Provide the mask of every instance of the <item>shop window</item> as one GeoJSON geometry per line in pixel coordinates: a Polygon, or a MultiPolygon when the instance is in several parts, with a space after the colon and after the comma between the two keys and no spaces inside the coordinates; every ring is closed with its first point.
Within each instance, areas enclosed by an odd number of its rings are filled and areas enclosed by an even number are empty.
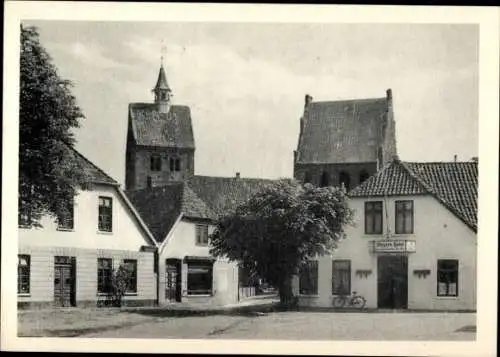
{"type": "Polygon", "coordinates": [[[160,155],[156,154],[152,154],[150,160],[150,167],[151,171],[161,171],[162,165],[162,161],[160,155]]]}
{"type": "Polygon", "coordinates": [[[111,293],[113,289],[112,282],[112,276],[113,272],[112,263],[112,259],[104,258],[98,258],[97,261],[98,266],[97,273],[97,293],[111,293]]]}
{"type": "Polygon", "coordinates": [[[350,189],[350,177],[348,173],[344,171],[341,171],[339,175],[339,183],[344,185],[346,191],[349,191],[350,189]]]}
{"type": "Polygon", "coordinates": [[[30,255],[18,255],[18,277],[17,294],[30,294],[30,255]]]}
{"type": "Polygon", "coordinates": [[[74,199],[72,196],[71,198],[67,200],[64,208],[65,209],[60,211],[57,218],[58,225],[58,229],[63,230],[72,230],[74,227],[74,199]]]}
{"type": "Polygon", "coordinates": [[[202,261],[200,262],[188,262],[188,274],[187,281],[188,295],[212,295],[213,269],[213,262],[202,261]]]}
{"type": "Polygon", "coordinates": [[[300,294],[305,295],[318,295],[318,261],[309,261],[304,263],[303,263],[300,269],[299,284],[299,290],[300,294]]]}
{"type": "Polygon", "coordinates": [[[458,296],[458,260],[438,260],[437,285],[437,296],[458,296]]]}
{"type": "Polygon", "coordinates": [[[202,224],[198,224],[195,226],[196,234],[196,245],[207,246],[208,244],[208,225],[202,224]]]}
{"type": "Polygon", "coordinates": [[[332,295],[349,295],[351,291],[351,264],[350,260],[333,260],[332,265],[332,295]]]}
{"type": "Polygon", "coordinates": [[[383,215],[382,213],[383,205],[382,201],[373,201],[371,202],[365,202],[365,234],[382,234],[383,220],[383,215]]]}
{"type": "Polygon", "coordinates": [[[395,203],[396,225],[395,230],[396,234],[412,234],[414,225],[413,220],[413,201],[396,201],[395,203]]]}
{"type": "Polygon", "coordinates": [[[124,262],[124,266],[130,275],[126,290],[126,293],[133,293],[131,294],[137,293],[137,260],[131,259],[125,259],[124,262]]]}

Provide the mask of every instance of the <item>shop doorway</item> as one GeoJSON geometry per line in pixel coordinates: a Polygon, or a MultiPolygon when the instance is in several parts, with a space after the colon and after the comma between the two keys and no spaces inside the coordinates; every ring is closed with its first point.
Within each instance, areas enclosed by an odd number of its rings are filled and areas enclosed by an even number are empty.
{"type": "Polygon", "coordinates": [[[165,280],[166,286],[165,297],[167,302],[180,302],[181,300],[181,265],[181,261],[177,259],[167,259],[166,262],[165,280]]]}
{"type": "Polygon", "coordinates": [[[67,307],[76,306],[76,297],[75,299],[76,291],[76,260],[74,257],[62,256],[55,256],[54,275],[54,305],[57,307],[67,307]]]}
{"type": "Polygon", "coordinates": [[[378,308],[391,309],[406,309],[408,306],[408,257],[404,255],[383,255],[378,257],[377,265],[378,279],[378,308]]]}

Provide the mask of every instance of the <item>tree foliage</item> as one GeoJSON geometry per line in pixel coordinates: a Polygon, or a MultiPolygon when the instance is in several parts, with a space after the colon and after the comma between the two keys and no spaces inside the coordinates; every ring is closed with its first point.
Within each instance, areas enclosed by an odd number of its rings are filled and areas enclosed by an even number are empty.
{"type": "Polygon", "coordinates": [[[38,224],[42,214],[50,214],[54,216],[65,211],[66,204],[76,193],[75,187],[85,185],[86,180],[83,170],[75,159],[71,147],[76,143],[72,129],[79,127],[79,121],[84,117],[71,92],[71,82],[60,77],[49,54],[40,42],[39,35],[35,27],[21,27],[20,83],[19,182],[19,212],[28,215],[31,223],[38,224]]]}
{"type": "Polygon", "coordinates": [[[344,227],[352,223],[352,211],[349,207],[344,188],[327,187],[319,188],[309,184],[303,185],[294,180],[284,179],[269,185],[232,213],[221,218],[216,224],[216,228],[211,236],[211,253],[220,257],[225,257],[232,261],[236,261],[254,272],[279,289],[282,301],[289,299],[291,294],[290,280],[303,262],[330,252],[337,247],[337,243],[345,237],[344,227]]]}

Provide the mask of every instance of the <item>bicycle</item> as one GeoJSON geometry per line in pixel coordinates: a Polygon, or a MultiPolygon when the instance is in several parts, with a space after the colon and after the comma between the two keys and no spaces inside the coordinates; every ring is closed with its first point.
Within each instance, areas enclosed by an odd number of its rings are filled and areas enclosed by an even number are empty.
{"type": "Polygon", "coordinates": [[[339,295],[334,297],[333,302],[333,306],[336,308],[341,308],[346,306],[351,307],[362,309],[365,306],[366,302],[365,298],[361,296],[356,294],[356,291],[353,291],[351,295],[339,295]]]}

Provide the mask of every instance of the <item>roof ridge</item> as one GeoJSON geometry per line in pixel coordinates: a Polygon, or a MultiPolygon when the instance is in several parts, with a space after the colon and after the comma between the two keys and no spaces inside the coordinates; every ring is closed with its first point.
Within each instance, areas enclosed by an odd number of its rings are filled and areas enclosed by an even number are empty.
{"type": "MultiPolygon", "coordinates": [[[[73,151],[84,160],[91,165],[106,177],[112,181],[114,182],[110,183],[106,183],[108,184],[117,185],[115,186],[120,186],[120,184],[114,179],[99,167],[87,158],[71,145],[63,141],[64,144],[73,151]]],[[[105,183],[103,182],[98,182],[101,183],[105,183]]]]}
{"type": "Polygon", "coordinates": [[[388,99],[385,97],[373,97],[369,98],[356,98],[342,99],[334,100],[318,101],[314,101],[310,102],[310,106],[312,104],[328,104],[335,103],[352,102],[371,101],[385,101],[388,99]]]}

